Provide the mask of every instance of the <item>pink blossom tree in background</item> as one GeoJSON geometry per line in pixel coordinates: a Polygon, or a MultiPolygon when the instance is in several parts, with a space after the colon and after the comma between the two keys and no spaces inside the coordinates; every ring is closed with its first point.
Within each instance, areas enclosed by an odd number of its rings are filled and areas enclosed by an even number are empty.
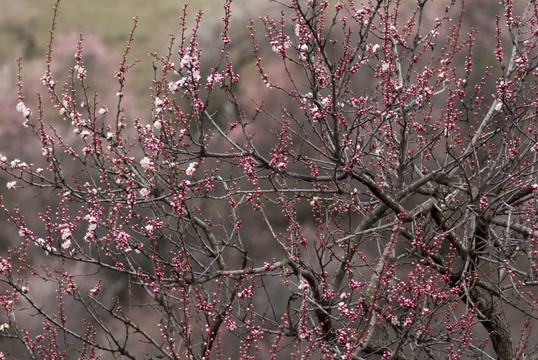
{"type": "Polygon", "coordinates": [[[10,223],[21,235],[0,258],[0,342],[5,358],[38,359],[487,359],[538,359],[536,335],[538,302],[538,6],[534,0],[494,2],[493,33],[481,32],[466,21],[468,3],[462,0],[269,1],[274,15],[262,15],[244,26],[251,43],[250,50],[234,60],[232,0],[225,0],[221,34],[207,45],[201,44],[202,12],[189,16],[185,6],[178,29],[164,54],[153,54],[155,73],[147,111],[132,117],[124,103],[129,72],[136,63],[129,56],[133,32],[111,86],[117,88],[117,101],[106,104],[88,83],[93,75],[85,65],[83,37],[77,42],[74,67],[64,69],[65,83],[53,75],[57,1],[41,94],[33,106],[36,89],[24,88],[22,62],[19,67],[18,111],[28,132],[35,134],[43,165],[1,156],[0,168],[11,177],[2,191],[10,195],[35,190],[36,196],[56,196],[52,205],[35,210],[41,225],[30,226],[22,211],[2,205],[10,223]],[[247,57],[252,57],[252,67],[235,67],[247,57]]]}

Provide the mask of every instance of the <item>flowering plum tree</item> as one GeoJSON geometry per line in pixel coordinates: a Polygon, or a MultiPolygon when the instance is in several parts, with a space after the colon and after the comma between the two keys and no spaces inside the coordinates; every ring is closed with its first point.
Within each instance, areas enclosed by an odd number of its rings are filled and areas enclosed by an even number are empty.
{"type": "Polygon", "coordinates": [[[57,195],[57,202],[38,211],[42,226],[31,226],[20,210],[2,206],[20,236],[0,258],[1,342],[7,357],[105,359],[279,359],[535,359],[537,355],[538,215],[538,4],[534,1],[500,0],[491,34],[467,25],[465,0],[271,1],[269,9],[281,11],[278,16],[263,16],[246,23],[253,59],[249,80],[241,79],[233,60],[232,0],[225,0],[218,51],[207,57],[201,46],[202,12],[190,18],[185,6],[178,30],[164,55],[153,54],[155,71],[148,111],[133,117],[124,102],[127,76],[135,62],[128,61],[133,33],[114,78],[118,88],[116,104],[105,104],[86,82],[93,75],[85,68],[82,36],[76,47],[75,61],[64,84],[52,72],[57,1],[43,82],[47,92],[34,106],[23,92],[22,66],[19,61],[19,109],[26,127],[38,137],[45,166],[2,156],[0,167],[11,176],[5,190],[11,194],[34,188],[57,195]]]}

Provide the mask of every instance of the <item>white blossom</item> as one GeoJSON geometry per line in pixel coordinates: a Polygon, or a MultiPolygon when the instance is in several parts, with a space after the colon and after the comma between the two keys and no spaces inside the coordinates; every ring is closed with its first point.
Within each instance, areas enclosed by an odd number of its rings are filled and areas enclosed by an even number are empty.
{"type": "Polygon", "coordinates": [[[308,290],[309,288],[309,284],[306,280],[302,279],[299,284],[298,289],[298,290],[302,291],[303,290],[308,290]]]}
{"type": "Polygon", "coordinates": [[[177,81],[173,82],[169,82],[168,87],[171,93],[175,93],[180,90],[183,86],[186,80],[186,77],[183,77],[183,78],[177,81]]]}
{"type": "Polygon", "coordinates": [[[93,288],[89,291],[90,295],[94,297],[94,296],[98,295],[99,291],[99,289],[97,286],[93,288]]]}
{"type": "Polygon", "coordinates": [[[86,220],[90,223],[88,227],[88,231],[94,231],[97,227],[97,220],[95,216],[90,215],[86,215],[85,217],[85,221],[86,220]]]}
{"type": "Polygon", "coordinates": [[[300,37],[300,26],[299,24],[295,24],[294,28],[294,32],[296,37],[300,37]]]}
{"type": "Polygon", "coordinates": [[[382,71],[386,71],[389,70],[390,66],[391,65],[387,62],[383,62],[381,68],[382,71]]]}
{"type": "Polygon", "coordinates": [[[61,232],[61,236],[62,240],[65,240],[70,238],[72,234],[70,229],[68,228],[64,228],[59,232],[61,232]]]}
{"type": "Polygon", "coordinates": [[[43,147],[42,150],[42,155],[45,157],[47,157],[51,155],[52,153],[52,148],[48,147],[43,147]]]}
{"type": "Polygon", "coordinates": [[[196,170],[196,168],[198,164],[198,162],[193,162],[189,164],[189,165],[185,171],[186,175],[191,176],[193,175],[196,170]]]}
{"type": "Polygon", "coordinates": [[[89,137],[87,136],[91,135],[90,131],[89,131],[85,129],[86,130],[83,130],[80,134],[81,137],[84,138],[89,137]]]}
{"type": "Polygon", "coordinates": [[[180,63],[180,67],[183,68],[188,65],[190,64],[192,67],[192,63],[196,62],[197,58],[194,56],[186,55],[181,59],[180,63]]]}
{"type": "Polygon", "coordinates": [[[9,190],[15,189],[17,184],[17,182],[15,181],[10,181],[12,182],[8,182],[6,185],[9,190]]]}
{"type": "Polygon", "coordinates": [[[86,73],[86,72],[85,68],[81,65],[77,64],[74,69],[75,69],[78,74],[82,75],[86,73]]]}
{"type": "Polygon", "coordinates": [[[18,103],[16,107],[17,111],[23,114],[24,117],[28,117],[30,115],[30,111],[29,108],[27,108],[25,104],[22,101],[18,103]]]}
{"type": "Polygon", "coordinates": [[[140,160],[140,165],[146,170],[148,170],[152,168],[154,164],[153,163],[148,157],[145,157],[140,160]]]}

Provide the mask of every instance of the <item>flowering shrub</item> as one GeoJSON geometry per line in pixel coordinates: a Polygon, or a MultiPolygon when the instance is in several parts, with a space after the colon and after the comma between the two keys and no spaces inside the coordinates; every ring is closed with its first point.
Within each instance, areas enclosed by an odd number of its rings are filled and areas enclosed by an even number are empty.
{"type": "Polygon", "coordinates": [[[0,259],[0,336],[15,349],[1,356],[40,359],[66,358],[273,359],[396,359],[529,358],[536,354],[538,250],[537,208],[538,4],[531,0],[515,7],[513,1],[501,0],[492,36],[465,25],[465,1],[418,1],[414,3],[386,0],[332,2],[320,0],[270,2],[282,13],[251,20],[247,26],[258,82],[241,80],[230,52],[233,47],[231,0],[225,0],[219,56],[206,58],[199,41],[203,13],[197,13],[190,29],[185,6],[178,31],[164,55],[152,54],[156,67],[149,112],[130,119],[124,105],[125,85],[134,62],[129,61],[133,32],[116,73],[117,103],[104,104],[86,82],[93,75],[85,69],[83,38],[79,41],[67,84],[58,82],[52,72],[57,0],[43,82],[49,97],[40,96],[38,107],[29,106],[24,93],[20,61],[18,107],[24,125],[38,137],[46,168],[16,159],[0,158],[0,168],[12,177],[3,190],[17,193],[28,188],[49,189],[59,197],[55,205],[40,210],[41,227],[29,226],[20,210],[2,206],[21,237],[0,259]],[[55,117],[63,120],[73,133],[67,138],[53,125],[55,117]],[[487,54],[476,54],[478,44],[494,44],[487,54]],[[474,63],[489,56],[493,60],[484,69],[474,63]]]}

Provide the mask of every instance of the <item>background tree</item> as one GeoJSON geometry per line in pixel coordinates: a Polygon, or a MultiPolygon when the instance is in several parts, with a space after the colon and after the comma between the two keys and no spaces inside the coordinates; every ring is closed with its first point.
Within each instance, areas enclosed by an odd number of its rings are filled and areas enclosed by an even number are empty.
{"type": "Polygon", "coordinates": [[[502,0],[492,35],[466,27],[465,1],[407,2],[384,0],[333,2],[316,0],[272,2],[281,15],[252,19],[247,27],[259,82],[243,84],[230,55],[231,0],[225,0],[219,56],[205,57],[199,36],[203,13],[194,14],[194,27],[188,28],[186,6],[177,32],[164,55],[153,54],[155,69],[150,112],[130,118],[124,105],[126,77],[136,61],[129,61],[132,34],[116,74],[117,103],[105,105],[89,85],[81,36],[67,83],[58,82],[52,72],[56,10],[43,80],[48,93],[31,106],[23,93],[22,64],[19,73],[18,109],[26,127],[38,137],[46,165],[41,167],[18,159],[1,158],[1,168],[12,177],[6,189],[33,188],[58,195],[56,205],[37,210],[43,226],[30,228],[20,211],[2,206],[21,237],[0,259],[2,326],[3,341],[21,344],[3,356],[25,358],[160,358],[181,359],[256,358],[429,359],[492,358],[505,359],[537,357],[535,338],[538,241],[537,224],[537,73],[538,8],[534,0],[519,4],[502,0]],[[474,53],[478,42],[495,44],[490,50],[474,53]],[[53,127],[50,119],[61,116],[66,126],[53,127]]]}

